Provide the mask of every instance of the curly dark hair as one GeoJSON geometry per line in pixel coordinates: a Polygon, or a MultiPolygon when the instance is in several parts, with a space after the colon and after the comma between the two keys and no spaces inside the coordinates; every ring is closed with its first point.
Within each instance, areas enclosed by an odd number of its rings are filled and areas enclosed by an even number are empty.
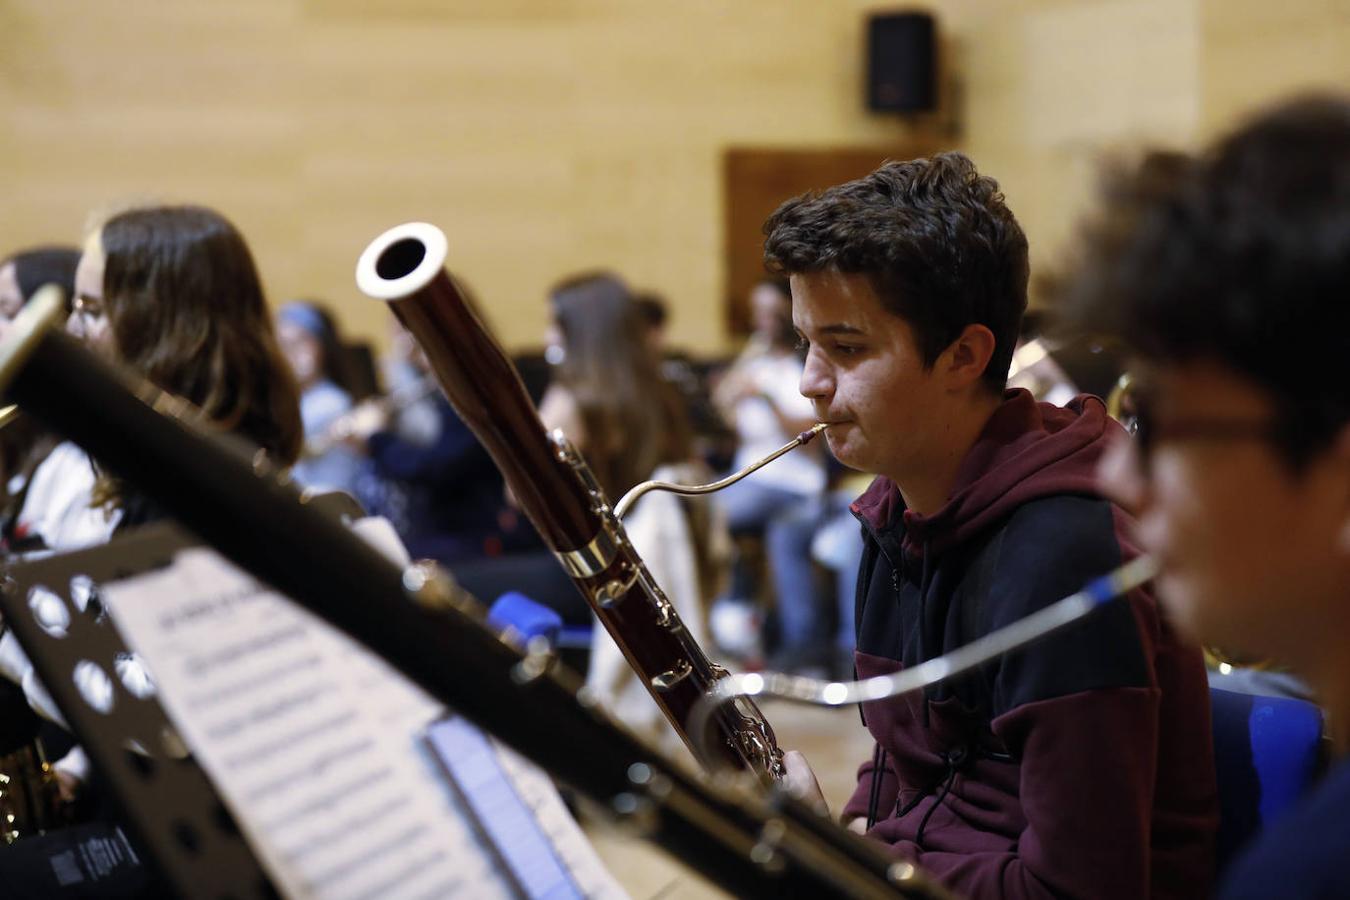
{"type": "Polygon", "coordinates": [[[995,179],[980,175],[971,160],[958,152],[904,162],[889,162],[866,177],[816,193],[806,194],[783,203],[764,224],[766,267],[778,276],[831,271],[865,275],[886,308],[913,326],[925,364],[929,368],[969,324],[983,324],[993,332],[997,344],[982,379],[994,392],[1003,390],[1027,300],[1028,250],[1026,237],[1006,204],[995,179]]]}
{"type": "Polygon", "coordinates": [[[1277,411],[1276,429],[1286,458],[1295,468],[1327,444],[1350,417],[1350,381],[1335,374],[1350,347],[1350,101],[1343,98],[1303,97],[1274,107],[1199,156],[1154,152],[1133,167],[1112,172],[1106,180],[1104,210],[1088,226],[1078,265],[1050,281],[1057,307],[1069,328],[1117,338],[1142,357],[1162,364],[1214,360],[1271,392],[1277,411]]]}

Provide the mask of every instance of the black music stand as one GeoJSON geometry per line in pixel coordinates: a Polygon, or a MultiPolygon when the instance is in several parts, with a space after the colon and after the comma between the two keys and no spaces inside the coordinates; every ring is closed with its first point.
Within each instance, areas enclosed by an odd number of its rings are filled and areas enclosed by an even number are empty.
{"type": "Polygon", "coordinates": [[[84,591],[170,564],[176,553],[199,543],[176,526],[162,522],[124,535],[104,546],[8,565],[0,595],[0,610],[70,727],[109,786],[129,825],[165,882],[183,897],[272,898],[280,896],[203,770],[197,765],[155,697],[137,697],[117,677],[116,660],[128,650],[109,617],[98,615],[99,604],[92,600],[82,613],[72,599],[72,590],[84,591]],[[112,703],[107,709],[98,709],[82,694],[73,677],[77,667],[101,668],[112,688],[112,703]],[[48,631],[35,617],[31,599],[43,589],[61,600],[70,616],[67,628],[48,631]]]}

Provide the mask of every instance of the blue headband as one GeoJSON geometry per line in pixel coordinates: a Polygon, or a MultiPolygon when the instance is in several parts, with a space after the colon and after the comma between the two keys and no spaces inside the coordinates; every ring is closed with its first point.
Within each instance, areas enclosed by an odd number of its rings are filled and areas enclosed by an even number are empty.
{"type": "Polygon", "coordinates": [[[290,302],[280,308],[277,315],[279,320],[298,326],[317,338],[324,339],[329,336],[329,329],[323,315],[312,305],[302,302],[290,302]]]}

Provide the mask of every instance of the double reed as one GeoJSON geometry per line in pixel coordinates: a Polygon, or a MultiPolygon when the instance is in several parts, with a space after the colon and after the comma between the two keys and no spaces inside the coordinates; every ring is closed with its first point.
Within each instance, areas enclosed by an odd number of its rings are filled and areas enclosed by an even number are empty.
{"type": "Polygon", "coordinates": [[[670,761],[576,695],[576,684],[546,656],[525,654],[483,627],[483,608],[432,566],[399,567],[331,517],[304,503],[284,472],[207,434],[153,387],[111,366],[50,325],[62,314],[59,290],[45,287],[15,321],[0,348],[0,383],[6,398],[73,440],[235,563],[364,644],[425,690],[702,873],[737,897],[946,897],[909,864],[891,857],[880,845],[851,834],[781,792],[766,797],[736,779],[713,785],[670,761]]]}
{"type": "Polygon", "coordinates": [[[510,361],[474,314],[445,270],[446,238],[437,227],[423,223],[408,223],[387,231],[370,244],[357,263],[357,284],[366,295],[386,301],[422,347],[450,402],[492,456],[518,502],[598,616],[673,727],[706,765],[745,768],[771,781],[782,775],[782,755],[769,724],[752,702],[743,699],[720,708],[708,726],[709,741],[695,748],[689,736],[690,717],[701,699],[727,671],[711,662],[686,628],[632,546],[612,506],[579,453],[558,430],[548,434],[510,361]]]}

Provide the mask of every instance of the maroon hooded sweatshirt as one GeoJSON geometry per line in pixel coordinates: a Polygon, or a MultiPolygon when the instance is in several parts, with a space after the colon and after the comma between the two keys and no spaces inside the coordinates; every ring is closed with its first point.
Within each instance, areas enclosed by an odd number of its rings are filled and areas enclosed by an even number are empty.
{"type": "MultiPolygon", "coordinates": [[[[1048,638],[920,694],[863,704],[864,721],[877,742],[872,759],[860,768],[858,787],[844,811],[845,820],[865,815],[875,822],[869,833],[969,898],[1204,898],[1210,890],[1217,805],[1206,678],[1200,651],[1174,635],[1149,592],[1138,590],[1048,638]]],[[[947,505],[928,517],[910,512],[892,481],[879,477],[851,507],[864,526],[866,546],[858,584],[856,673],[862,678],[894,672],[942,654],[1042,608],[1137,555],[1127,515],[1096,492],[1094,469],[1108,442],[1124,435],[1095,397],[1080,397],[1064,408],[1036,403],[1026,391],[1009,391],[963,462],[947,505]]]]}

